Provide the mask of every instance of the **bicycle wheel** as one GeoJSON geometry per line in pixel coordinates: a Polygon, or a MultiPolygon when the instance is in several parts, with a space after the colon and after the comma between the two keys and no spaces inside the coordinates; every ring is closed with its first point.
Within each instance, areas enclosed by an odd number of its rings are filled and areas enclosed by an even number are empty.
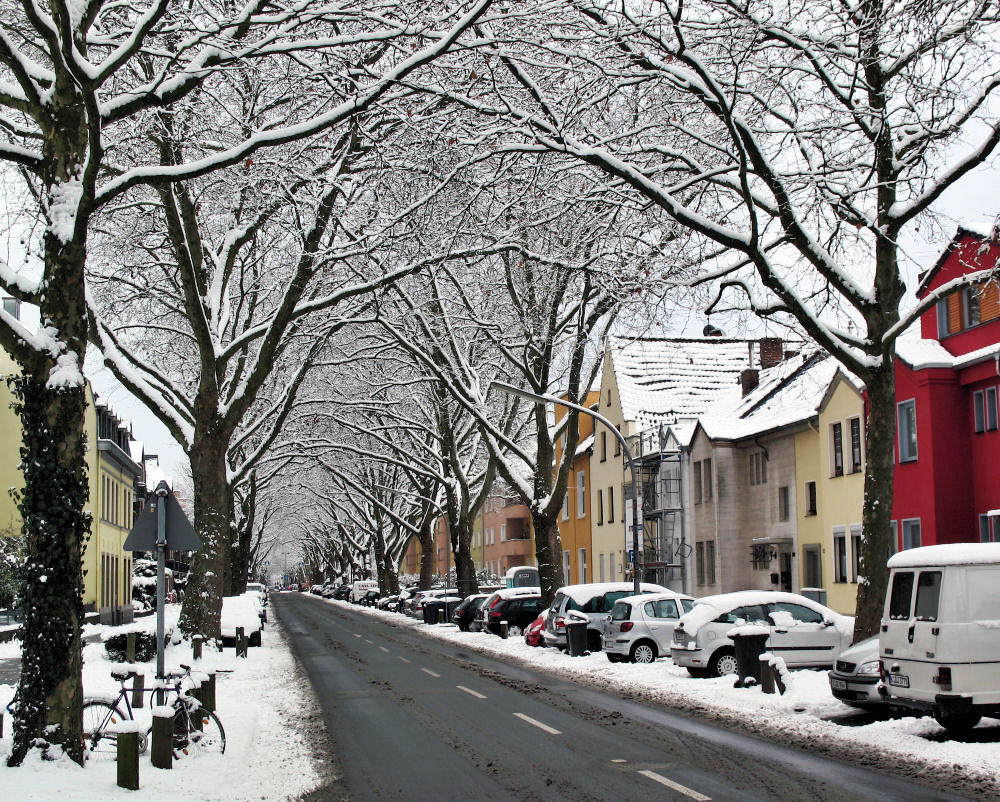
{"type": "Polygon", "coordinates": [[[174,757],[178,758],[192,754],[224,753],[226,742],[224,729],[218,717],[212,712],[200,707],[195,710],[178,709],[175,714],[174,725],[174,757]]]}
{"type": "Polygon", "coordinates": [[[97,756],[117,754],[117,737],[113,727],[127,718],[117,706],[106,701],[100,700],[85,700],[83,704],[83,731],[85,744],[90,753],[97,756]]]}

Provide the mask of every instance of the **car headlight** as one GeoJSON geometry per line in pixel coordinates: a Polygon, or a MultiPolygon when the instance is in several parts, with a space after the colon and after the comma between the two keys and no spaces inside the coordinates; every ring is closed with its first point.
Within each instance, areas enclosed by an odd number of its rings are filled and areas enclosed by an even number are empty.
{"type": "Polygon", "coordinates": [[[856,673],[859,675],[875,675],[879,674],[879,660],[874,660],[863,663],[859,667],[856,673]]]}

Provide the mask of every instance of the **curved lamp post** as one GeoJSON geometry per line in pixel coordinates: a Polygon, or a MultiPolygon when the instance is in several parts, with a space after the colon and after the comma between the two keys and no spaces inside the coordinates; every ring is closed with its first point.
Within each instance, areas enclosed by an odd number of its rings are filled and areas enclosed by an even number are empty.
{"type": "Polygon", "coordinates": [[[553,403],[569,408],[590,416],[606,426],[622,445],[624,455],[631,471],[633,490],[632,563],[634,594],[640,595],[640,580],[638,571],[639,537],[641,526],[638,521],[639,501],[639,489],[638,472],[627,440],[612,422],[600,414],[583,406],[546,394],[537,394],[500,381],[492,381],[490,388],[532,401],[537,404],[553,403]]]}

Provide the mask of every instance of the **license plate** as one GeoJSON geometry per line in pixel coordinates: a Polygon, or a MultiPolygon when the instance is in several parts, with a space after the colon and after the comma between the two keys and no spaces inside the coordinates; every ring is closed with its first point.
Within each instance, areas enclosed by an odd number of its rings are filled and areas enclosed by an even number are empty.
{"type": "Polygon", "coordinates": [[[831,688],[835,690],[846,690],[848,684],[844,681],[839,679],[831,679],[831,688]]]}
{"type": "Polygon", "coordinates": [[[890,674],[887,679],[889,685],[897,687],[908,688],[910,687],[909,678],[907,675],[895,674],[890,674]]]}

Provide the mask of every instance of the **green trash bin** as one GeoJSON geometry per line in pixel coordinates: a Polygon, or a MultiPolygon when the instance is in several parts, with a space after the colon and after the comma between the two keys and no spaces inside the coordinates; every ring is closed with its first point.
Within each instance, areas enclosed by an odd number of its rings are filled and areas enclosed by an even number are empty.
{"type": "Polygon", "coordinates": [[[569,655],[575,657],[584,656],[588,653],[587,648],[587,633],[589,621],[584,615],[579,618],[567,616],[566,624],[567,642],[567,651],[569,655]]]}
{"type": "Polygon", "coordinates": [[[745,625],[729,631],[727,635],[734,643],[738,677],[734,687],[740,688],[761,683],[760,657],[766,650],[766,643],[770,635],[770,630],[766,627],[755,625],[745,625]]]}

